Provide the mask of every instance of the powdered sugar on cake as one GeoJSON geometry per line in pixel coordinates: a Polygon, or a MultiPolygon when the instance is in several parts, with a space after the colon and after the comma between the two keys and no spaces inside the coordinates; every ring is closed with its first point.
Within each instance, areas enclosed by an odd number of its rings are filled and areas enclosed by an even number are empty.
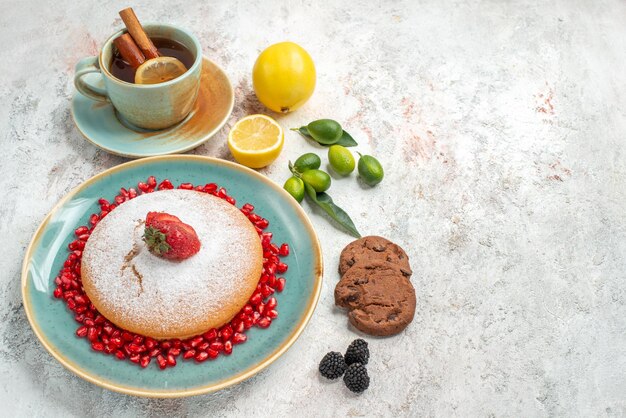
{"type": "Polygon", "coordinates": [[[109,310],[115,310],[131,323],[140,324],[160,317],[159,326],[164,334],[178,329],[187,322],[194,322],[216,314],[224,303],[235,296],[245,284],[245,278],[254,268],[249,256],[251,251],[250,241],[259,239],[254,230],[243,226],[238,217],[243,217],[237,208],[216,197],[202,193],[184,190],[169,190],[142,195],[121,205],[98,224],[86,245],[82,263],[88,263],[93,286],[100,296],[100,303],[105,304],[109,310]],[[151,211],[166,212],[177,217],[194,228],[201,243],[200,252],[182,261],[174,261],[157,257],[149,251],[142,239],[146,214],[151,211]]]}

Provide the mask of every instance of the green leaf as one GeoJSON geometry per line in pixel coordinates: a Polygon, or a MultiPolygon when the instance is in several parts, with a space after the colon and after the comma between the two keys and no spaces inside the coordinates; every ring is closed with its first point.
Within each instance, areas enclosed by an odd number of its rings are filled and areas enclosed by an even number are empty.
{"type": "Polygon", "coordinates": [[[346,147],[350,147],[357,146],[358,144],[349,133],[344,130],[342,136],[336,144],[336,145],[340,145],[346,147]]]}
{"type": "Polygon", "coordinates": [[[334,220],[344,228],[352,235],[357,238],[361,237],[353,222],[347,213],[333,202],[332,198],[326,192],[316,193],[312,186],[304,183],[307,194],[311,201],[318,205],[321,208],[334,220]]]}
{"type": "MultiPolygon", "coordinates": [[[[350,134],[344,130],[342,136],[336,144],[346,147],[351,147],[359,145],[350,134]]],[[[308,139],[314,141],[319,144],[309,133],[307,126],[303,126],[299,128],[291,128],[291,130],[298,132],[303,136],[308,139]]],[[[319,145],[326,146],[331,146],[329,145],[321,144],[319,145]]]]}

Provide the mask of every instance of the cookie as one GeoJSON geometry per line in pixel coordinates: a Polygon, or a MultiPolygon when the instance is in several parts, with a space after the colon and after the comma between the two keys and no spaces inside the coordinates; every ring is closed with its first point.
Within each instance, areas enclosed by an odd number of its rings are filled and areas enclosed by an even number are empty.
{"type": "Polygon", "coordinates": [[[348,317],[351,324],[364,333],[376,336],[387,336],[397,334],[407,327],[414,317],[416,302],[415,291],[409,279],[394,264],[383,261],[369,261],[355,264],[348,270],[335,287],[335,305],[349,309],[348,317]]]}
{"type": "Polygon", "coordinates": [[[350,243],[341,252],[339,264],[339,271],[340,275],[344,275],[353,265],[360,262],[385,261],[396,265],[406,277],[410,277],[412,273],[409,263],[408,256],[402,248],[396,244],[382,237],[376,236],[366,236],[350,243]]]}

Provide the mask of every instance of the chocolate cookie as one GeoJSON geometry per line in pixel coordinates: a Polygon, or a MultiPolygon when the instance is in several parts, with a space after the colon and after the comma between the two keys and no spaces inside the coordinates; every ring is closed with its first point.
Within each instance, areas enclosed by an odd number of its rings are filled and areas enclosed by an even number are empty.
{"type": "Polygon", "coordinates": [[[413,320],[416,304],[415,291],[410,281],[394,264],[383,261],[369,261],[355,264],[351,267],[337,284],[335,290],[335,305],[349,309],[348,317],[351,324],[361,331],[371,335],[380,336],[387,336],[399,333],[413,320]]]}
{"type": "Polygon", "coordinates": [[[366,236],[350,243],[341,252],[339,264],[339,273],[343,275],[355,264],[363,261],[367,262],[380,261],[390,262],[398,267],[406,277],[410,277],[412,273],[409,263],[408,256],[402,248],[396,244],[382,237],[376,236],[366,236]]]}

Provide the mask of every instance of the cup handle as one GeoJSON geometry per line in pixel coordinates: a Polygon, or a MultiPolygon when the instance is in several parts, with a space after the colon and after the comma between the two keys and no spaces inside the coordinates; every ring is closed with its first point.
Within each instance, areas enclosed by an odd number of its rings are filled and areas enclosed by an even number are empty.
{"type": "Polygon", "coordinates": [[[105,88],[103,87],[99,87],[85,81],[84,76],[90,73],[98,73],[100,76],[100,84],[103,84],[101,72],[98,63],[98,57],[93,56],[91,57],[83,58],[77,63],[75,69],[74,84],[77,90],[83,95],[91,99],[102,102],[108,102],[110,101],[105,88]]]}

